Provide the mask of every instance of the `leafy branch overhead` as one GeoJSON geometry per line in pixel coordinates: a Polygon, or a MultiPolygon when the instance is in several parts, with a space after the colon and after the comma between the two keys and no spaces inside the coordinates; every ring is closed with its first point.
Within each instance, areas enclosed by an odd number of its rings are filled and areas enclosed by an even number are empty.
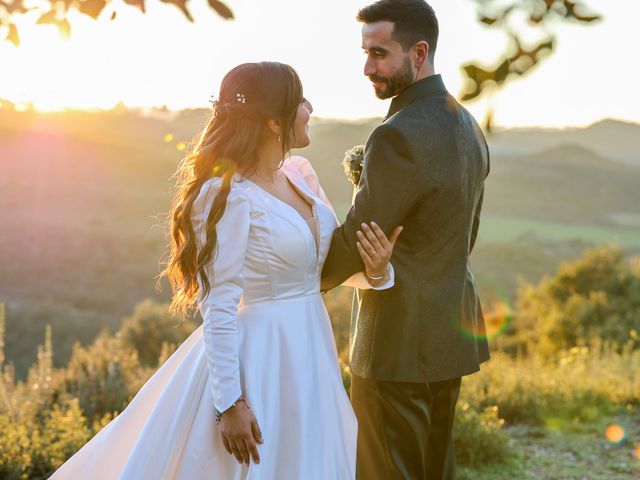
{"type": "MultiPolygon", "coordinates": [[[[587,24],[597,21],[602,18],[599,14],[589,13],[585,5],[569,0],[517,0],[505,3],[494,0],[475,0],[478,10],[478,21],[488,27],[502,30],[508,33],[509,37],[507,51],[495,60],[494,67],[483,67],[473,62],[462,66],[467,79],[467,85],[461,95],[463,102],[477,98],[489,87],[501,87],[511,78],[525,75],[553,50],[556,39],[549,26],[555,21],[564,21],[587,24]],[[524,33],[535,33],[538,39],[533,46],[525,46],[524,33]]],[[[487,127],[490,127],[491,112],[487,121],[487,127]]]]}
{"type": "MultiPolygon", "coordinates": [[[[39,25],[56,25],[61,35],[68,38],[71,34],[71,26],[68,20],[69,11],[75,10],[96,20],[109,4],[113,4],[113,0],[10,0],[0,0],[0,35],[5,30],[4,38],[0,37],[0,40],[5,40],[16,46],[20,46],[20,36],[15,21],[19,17],[35,12],[40,14],[36,22],[39,25]]],[[[218,0],[208,0],[209,6],[222,18],[229,20],[235,18],[232,10],[224,3],[218,0]]],[[[160,0],[161,2],[175,5],[189,21],[193,23],[194,19],[189,10],[187,4],[188,0],[160,0]]],[[[146,0],[124,0],[125,3],[146,13],[146,0]]],[[[109,16],[113,21],[118,15],[114,8],[109,16]]]]}

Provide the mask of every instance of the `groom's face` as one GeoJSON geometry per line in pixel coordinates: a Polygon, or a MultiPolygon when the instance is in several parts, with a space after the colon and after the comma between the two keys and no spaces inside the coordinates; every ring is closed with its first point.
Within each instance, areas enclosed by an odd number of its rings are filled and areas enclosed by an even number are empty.
{"type": "Polygon", "coordinates": [[[409,52],[404,52],[400,43],[392,38],[394,26],[393,22],[385,21],[364,24],[362,31],[362,46],[367,58],[364,68],[364,74],[372,81],[376,96],[382,99],[394,97],[415,81],[416,74],[413,68],[409,52]]]}

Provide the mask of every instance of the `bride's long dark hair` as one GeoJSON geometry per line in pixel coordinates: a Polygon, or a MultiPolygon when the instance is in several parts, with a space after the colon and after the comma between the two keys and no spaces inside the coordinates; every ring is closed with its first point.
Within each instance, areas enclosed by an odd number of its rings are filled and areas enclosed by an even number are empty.
{"type": "Polygon", "coordinates": [[[177,179],[169,216],[169,248],[166,266],[159,276],[167,276],[171,285],[173,294],[169,312],[185,317],[196,312],[199,289],[198,274],[202,281],[204,297],[209,294],[211,287],[204,267],[212,260],[217,240],[216,225],[224,213],[233,175],[238,171],[248,175],[255,170],[259,145],[272,133],[268,128],[268,119],[281,121],[281,142],[283,157],[295,144],[293,128],[298,108],[303,100],[302,84],[295,70],[288,65],[275,62],[244,63],[234,68],[225,75],[211,116],[199,137],[193,150],[183,158],[175,175],[177,179]],[[192,206],[203,184],[213,176],[222,177],[221,187],[215,198],[206,222],[206,242],[198,253],[191,218],[192,206]]]}

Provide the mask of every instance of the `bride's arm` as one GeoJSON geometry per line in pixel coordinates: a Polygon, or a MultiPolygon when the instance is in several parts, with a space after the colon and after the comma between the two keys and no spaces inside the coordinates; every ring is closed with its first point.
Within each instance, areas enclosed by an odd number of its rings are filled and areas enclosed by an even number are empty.
{"type": "MultiPolygon", "coordinates": [[[[225,212],[216,225],[217,240],[212,257],[214,259],[204,268],[212,288],[206,298],[202,298],[202,282],[199,276],[200,293],[198,299],[198,304],[203,320],[203,338],[211,384],[214,407],[222,413],[235,403],[242,394],[240,383],[237,324],[237,310],[244,283],[243,270],[248,242],[250,219],[250,204],[242,189],[232,187],[228,197],[225,212]]],[[[206,221],[214,199],[219,189],[220,181],[215,179],[213,185],[203,188],[193,205],[192,214],[193,227],[199,252],[206,240],[206,221]]]]}

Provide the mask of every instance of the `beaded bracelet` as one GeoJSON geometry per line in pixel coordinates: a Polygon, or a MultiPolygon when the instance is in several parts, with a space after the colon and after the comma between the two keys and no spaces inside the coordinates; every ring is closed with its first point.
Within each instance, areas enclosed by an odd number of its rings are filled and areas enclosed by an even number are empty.
{"type": "Polygon", "coordinates": [[[249,408],[244,397],[245,396],[241,396],[229,407],[223,412],[221,412],[214,407],[215,409],[216,423],[220,423],[222,414],[231,409],[232,408],[237,406],[240,401],[244,402],[247,407],[248,408],[249,408]]]}

